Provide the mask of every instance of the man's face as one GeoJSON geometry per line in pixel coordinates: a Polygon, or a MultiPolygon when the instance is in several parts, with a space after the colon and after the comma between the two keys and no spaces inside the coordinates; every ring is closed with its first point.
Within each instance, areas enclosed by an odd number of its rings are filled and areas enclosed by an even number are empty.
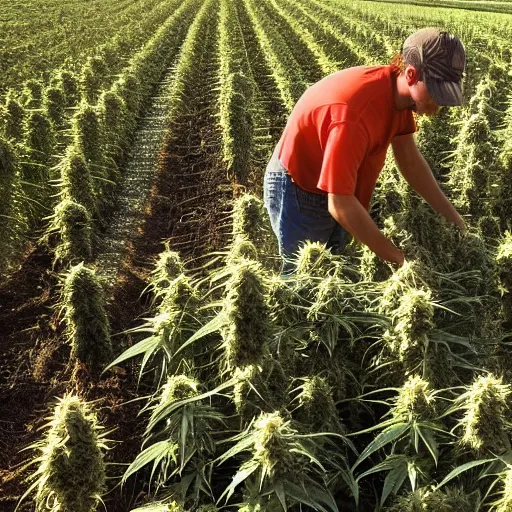
{"type": "Polygon", "coordinates": [[[412,66],[408,66],[406,72],[410,95],[413,102],[412,108],[418,115],[435,116],[439,111],[440,107],[430,95],[424,81],[418,81],[418,74],[412,66]]]}
{"type": "Polygon", "coordinates": [[[414,103],[413,109],[420,115],[425,115],[431,117],[436,115],[439,111],[440,107],[433,99],[430,95],[427,89],[426,85],[424,81],[418,81],[415,85],[410,87],[411,97],[413,99],[414,103]]]}

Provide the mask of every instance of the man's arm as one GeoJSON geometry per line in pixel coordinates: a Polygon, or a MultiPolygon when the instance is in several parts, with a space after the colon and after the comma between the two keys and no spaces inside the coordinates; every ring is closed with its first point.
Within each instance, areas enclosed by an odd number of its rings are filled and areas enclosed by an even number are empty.
{"type": "Polygon", "coordinates": [[[328,193],[328,209],[330,214],[334,217],[336,221],[350,233],[360,242],[366,245],[381,258],[384,260],[402,265],[404,261],[404,254],[390,240],[383,235],[367,211],[355,196],[351,195],[342,195],[328,193]]]}
{"type": "Polygon", "coordinates": [[[414,138],[412,134],[395,137],[392,141],[392,146],[395,160],[401,173],[412,188],[430,204],[432,208],[444,216],[445,218],[454,223],[461,229],[466,229],[466,224],[460,215],[442,191],[432,173],[431,169],[416,145],[414,138]]]}

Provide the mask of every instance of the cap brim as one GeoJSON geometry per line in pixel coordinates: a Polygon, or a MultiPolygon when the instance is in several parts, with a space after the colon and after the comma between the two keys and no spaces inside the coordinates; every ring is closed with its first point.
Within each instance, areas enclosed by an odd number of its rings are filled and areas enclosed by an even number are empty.
{"type": "Polygon", "coordinates": [[[430,95],[439,106],[458,106],[462,105],[462,82],[451,82],[429,77],[425,74],[425,81],[427,89],[430,95]]]}

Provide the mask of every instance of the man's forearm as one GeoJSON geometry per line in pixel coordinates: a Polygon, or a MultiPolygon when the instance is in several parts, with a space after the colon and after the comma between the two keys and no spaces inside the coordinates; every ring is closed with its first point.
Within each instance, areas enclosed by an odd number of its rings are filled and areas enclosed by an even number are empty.
{"type": "Polygon", "coordinates": [[[336,221],[356,238],[360,242],[366,245],[383,260],[394,262],[399,262],[404,259],[401,252],[389,239],[384,236],[370,216],[368,212],[354,196],[337,196],[329,194],[329,211],[336,221]]]}
{"type": "Polygon", "coordinates": [[[403,162],[397,162],[403,175],[412,188],[431,205],[431,207],[442,215],[451,222],[458,223],[460,218],[459,214],[440,188],[428,164],[417,148],[412,157],[403,162]]]}

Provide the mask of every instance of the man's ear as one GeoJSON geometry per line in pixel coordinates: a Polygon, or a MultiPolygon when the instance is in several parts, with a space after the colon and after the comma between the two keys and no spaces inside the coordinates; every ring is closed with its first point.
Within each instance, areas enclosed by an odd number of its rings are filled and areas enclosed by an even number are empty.
{"type": "Polygon", "coordinates": [[[407,86],[411,86],[415,84],[419,81],[419,73],[417,69],[413,66],[408,64],[405,70],[405,75],[407,82],[407,86]]]}

